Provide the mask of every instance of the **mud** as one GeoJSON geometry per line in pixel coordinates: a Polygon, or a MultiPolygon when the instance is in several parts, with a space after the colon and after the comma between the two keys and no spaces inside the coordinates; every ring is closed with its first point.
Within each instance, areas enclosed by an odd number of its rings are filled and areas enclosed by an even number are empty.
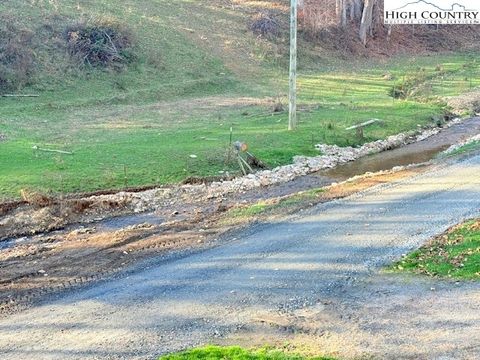
{"type": "MultiPolygon", "coordinates": [[[[46,296],[84,285],[107,278],[127,267],[144,259],[174,250],[189,249],[201,246],[206,243],[214,243],[226,232],[238,231],[253,221],[269,221],[274,218],[335,199],[342,198],[376,185],[393,181],[410,176],[425,169],[420,168],[413,170],[406,170],[398,172],[385,172],[367,176],[329,187],[314,200],[310,199],[304,203],[298,203],[289,209],[283,208],[264,217],[247,218],[233,224],[224,221],[229,217],[227,210],[239,205],[256,203],[257,199],[253,197],[239,201],[241,195],[234,199],[207,206],[192,206],[167,208],[153,213],[119,217],[83,226],[70,226],[65,229],[32,236],[11,239],[0,243],[0,314],[7,314],[27,307],[46,296]]],[[[293,188],[283,188],[274,194],[291,192],[293,188]]]]}
{"type": "MultiPolygon", "coordinates": [[[[322,156],[320,162],[325,161],[324,167],[330,167],[340,163],[346,163],[331,170],[299,176],[313,171],[310,165],[286,166],[279,171],[261,172],[256,176],[251,175],[234,181],[184,185],[167,188],[144,189],[140,191],[125,191],[114,193],[107,191],[91,194],[80,195],[76,198],[71,196],[60,199],[47,198],[41,194],[29,193],[24,195],[26,202],[10,203],[0,207],[0,240],[63,229],[73,224],[92,223],[115,217],[120,217],[152,211],[156,211],[164,222],[171,218],[195,219],[196,213],[203,212],[205,207],[211,210],[228,207],[229,203],[246,203],[257,200],[284,196],[297,192],[328,185],[360,174],[389,169],[396,166],[427,161],[433,158],[439,152],[455,143],[480,132],[480,118],[473,118],[460,123],[454,122],[448,124],[446,129],[438,133],[430,128],[414,138],[429,138],[425,140],[392,150],[361,158],[356,161],[348,162],[350,157],[342,155],[322,156]]],[[[117,222],[122,226],[122,219],[112,220],[112,225],[118,229],[117,222]]],[[[134,215],[133,223],[138,224],[141,218],[134,215]]]]}

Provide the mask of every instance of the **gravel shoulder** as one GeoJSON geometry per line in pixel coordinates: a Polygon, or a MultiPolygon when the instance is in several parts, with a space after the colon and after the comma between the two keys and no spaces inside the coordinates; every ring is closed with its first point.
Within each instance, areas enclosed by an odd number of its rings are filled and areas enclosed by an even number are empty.
{"type": "Polygon", "coordinates": [[[480,214],[480,154],[469,157],[435,166],[427,172],[394,182],[377,186],[343,199],[319,205],[299,216],[260,227],[239,237],[229,239],[222,245],[187,255],[158,261],[114,281],[102,283],[4,318],[0,320],[0,358],[6,359],[152,359],[159,354],[209,342],[243,340],[252,344],[268,332],[274,333],[269,342],[289,339],[293,342],[315,343],[321,352],[346,358],[372,356],[384,359],[475,359],[480,350],[480,284],[444,282],[381,273],[381,267],[457,223],[480,214]]]}

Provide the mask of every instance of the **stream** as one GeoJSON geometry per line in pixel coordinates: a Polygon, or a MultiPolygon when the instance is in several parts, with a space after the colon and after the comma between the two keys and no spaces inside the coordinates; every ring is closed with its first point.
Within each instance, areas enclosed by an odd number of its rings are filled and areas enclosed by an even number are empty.
{"type": "MultiPolygon", "coordinates": [[[[228,204],[250,204],[262,200],[266,200],[289,195],[299,192],[331,185],[332,183],[344,181],[355,176],[364,174],[368,172],[375,172],[392,169],[394,167],[427,162],[433,159],[440,153],[450,147],[480,133],[480,117],[475,117],[453,126],[425,140],[394,149],[369,156],[326,170],[300,177],[290,182],[265,187],[260,191],[256,189],[242,193],[231,194],[224,201],[228,204]]],[[[98,231],[115,231],[127,227],[146,223],[154,225],[161,225],[174,210],[181,214],[183,209],[196,204],[181,204],[173,208],[160,209],[155,212],[115,217],[92,224],[98,231]]],[[[0,250],[7,249],[17,245],[24,244],[36,237],[46,236],[41,234],[31,237],[24,237],[4,240],[0,242],[0,250]]],[[[69,226],[64,229],[53,233],[65,233],[82,227],[77,224],[69,226]]]]}

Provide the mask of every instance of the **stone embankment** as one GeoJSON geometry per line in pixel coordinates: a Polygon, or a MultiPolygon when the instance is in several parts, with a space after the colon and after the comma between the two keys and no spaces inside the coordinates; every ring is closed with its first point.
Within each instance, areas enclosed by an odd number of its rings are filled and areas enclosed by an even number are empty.
{"type": "MultiPolygon", "coordinates": [[[[358,148],[319,144],[315,147],[322,155],[314,157],[296,156],[292,164],[278,167],[271,170],[265,170],[230,180],[205,184],[181,185],[166,189],[158,189],[137,193],[120,193],[113,195],[105,195],[105,200],[115,197],[129,197],[128,201],[135,212],[142,212],[155,209],[156,207],[168,205],[168,202],[176,203],[178,201],[203,201],[215,198],[220,198],[232,193],[246,191],[266,186],[288,182],[298,177],[323,170],[333,168],[339,165],[356,160],[362,157],[400,147],[412,143],[425,140],[441,132],[443,128],[430,128],[419,132],[415,131],[393,135],[384,140],[380,140],[365,144],[358,148]]],[[[444,128],[450,127],[461,122],[461,119],[454,119],[446,124],[444,128]]]]}

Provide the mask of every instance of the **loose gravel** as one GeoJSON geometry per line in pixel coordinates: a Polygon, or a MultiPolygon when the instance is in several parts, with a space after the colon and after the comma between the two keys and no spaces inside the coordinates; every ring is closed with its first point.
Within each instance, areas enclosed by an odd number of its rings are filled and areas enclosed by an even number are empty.
{"type": "Polygon", "coordinates": [[[310,213],[278,223],[264,225],[231,239],[224,245],[151,263],[123,278],[97,285],[0,320],[0,359],[153,359],[159,354],[213,341],[238,333],[258,322],[259,315],[272,314],[293,321],[289,330],[296,326],[326,349],[340,357],[353,358],[359,354],[375,356],[382,359],[436,359],[441,358],[476,359],[480,344],[480,284],[441,283],[379,274],[381,267],[464,219],[480,215],[480,154],[437,166],[427,173],[394,183],[373,188],[345,199],[316,206],[310,213]]]}

